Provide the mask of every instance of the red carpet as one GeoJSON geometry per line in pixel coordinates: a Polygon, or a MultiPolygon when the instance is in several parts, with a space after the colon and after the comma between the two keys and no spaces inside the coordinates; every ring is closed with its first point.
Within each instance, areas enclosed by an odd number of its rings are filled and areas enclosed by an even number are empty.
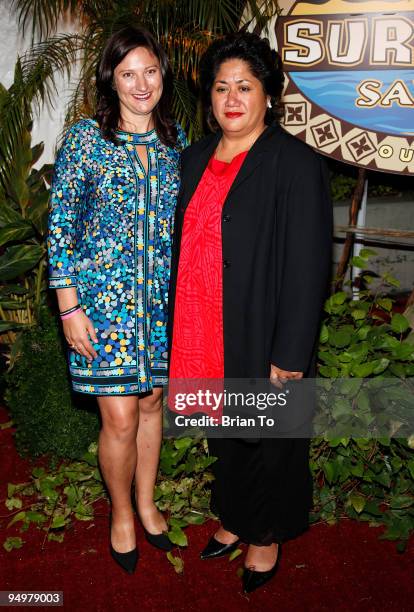
{"type": "MultiPolygon", "coordinates": [[[[278,574],[268,585],[247,597],[241,592],[237,569],[242,563],[242,556],[230,563],[226,560],[200,561],[198,553],[217,526],[212,522],[187,529],[190,546],[181,552],[184,562],[184,575],[177,575],[163,553],[152,548],[144,539],[142,529],[136,526],[141,557],[135,575],[129,576],[115,565],[108,552],[108,506],[104,502],[98,510],[94,523],[76,522],[74,527],[66,536],[63,544],[50,541],[42,552],[43,532],[33,527],[26,533],[20,534],[18,528],[6,530],[8,510],[4,505],[8,482],[24,482],[30,472],[30,462],[21,460],[14,450],[11,429],[0,431],[0,544],[0,590],[59,590],[64,592],[64,609],[71,612],[90,611],[196,612],[247,611],[344,611],[412,611],[414,607],[414,537],[404,554],[397,553],[393,542],[377,540],[381,529],[369,527],[362,523],[344,521],[335,526],[315,525],[303,536],[284,545],[283,558],[278,574]],[[2,545],[6,536],[19,535],[26,541],[23,548],[6,553],[2,545]]],[[[0,421],[4,421],[5,413],[1,410],[0,421]]]]}

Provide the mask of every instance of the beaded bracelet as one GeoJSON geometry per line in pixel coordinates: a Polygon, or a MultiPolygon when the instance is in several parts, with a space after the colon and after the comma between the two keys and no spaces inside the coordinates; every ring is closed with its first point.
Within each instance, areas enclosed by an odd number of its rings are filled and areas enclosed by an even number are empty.
{"type": "Polygon", "coordinates": [[[82,310],[82,307],[80,306],[63,315],[61,314],[60,316],[62,321],[63,320],[68,319],[77,313],[82,310]]]}
{"type": "Polygon", "coordinates": [[[60,316],[68,314],[73,311],[79,308],[80,306],[80,304],[78,302],[77,304],[70,308],[66,310],[60,312],[60,316]]]}

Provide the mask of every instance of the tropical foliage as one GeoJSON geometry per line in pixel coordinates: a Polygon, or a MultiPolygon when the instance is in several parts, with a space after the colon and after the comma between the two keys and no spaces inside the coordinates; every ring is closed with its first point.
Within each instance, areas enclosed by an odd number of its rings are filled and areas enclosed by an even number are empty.
{"type": "Polygon", "coordinates": [[[31,146],[30,123],[25,123],[20,132],[20,144],[13,154],[13,163],[3,181],[3,188],[0,192],[0,337],[12,346],[12,358],[18,347],[15,332],[36,321],[39,308],[44,301],[46,286],[45,272],[46,268],[46,257],[45,238],[47,226],[48,194],[47,182],[50,178],[51,166],[45,165],[38,170],[32,168],[43,152],[43,145],[31,146]]]}

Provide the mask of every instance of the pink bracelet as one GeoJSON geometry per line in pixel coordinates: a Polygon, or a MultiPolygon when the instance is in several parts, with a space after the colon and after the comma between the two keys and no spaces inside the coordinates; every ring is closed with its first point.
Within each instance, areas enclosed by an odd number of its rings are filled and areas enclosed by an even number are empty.
{"type": "Polygon", "coordinates": [[[78,312],[82,310],[82,307],[79,307],[79,308],[65,315],[61,316],[61,320],[64,320],[69,318],[73,316],[78,313],[78,312]]]}

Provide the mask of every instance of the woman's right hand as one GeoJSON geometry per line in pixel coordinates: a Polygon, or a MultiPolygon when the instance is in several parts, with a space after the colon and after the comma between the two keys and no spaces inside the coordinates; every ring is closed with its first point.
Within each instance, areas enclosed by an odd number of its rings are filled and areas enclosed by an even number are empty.
{"type": "Polygon", "coordinates": [[[83,310],[79,310],[69,318],[62,321],[64,334],[69,346],[78,353],[86,357],[88,361],[92,361],[92,359],[97,357],[97,353],[91,344],[90,339],[97,344],[98,340],[94,327],[91,320],[86,315],[83,310]]]}

